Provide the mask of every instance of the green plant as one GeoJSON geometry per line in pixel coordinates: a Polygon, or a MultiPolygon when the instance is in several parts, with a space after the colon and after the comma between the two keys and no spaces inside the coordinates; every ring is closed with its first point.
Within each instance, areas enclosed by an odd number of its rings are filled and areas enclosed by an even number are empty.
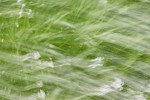
{"type": "Polygon", "coordinates": [[[0,100],[37,100],[41,99],[46,100],[145,100],[149,100],[150,86],[150,33],[150,19],[149,6],[150,4],[148,0],[92,0],[17,0],[19,1],[11,0],[0,0],[0,76],[0,100]]]}

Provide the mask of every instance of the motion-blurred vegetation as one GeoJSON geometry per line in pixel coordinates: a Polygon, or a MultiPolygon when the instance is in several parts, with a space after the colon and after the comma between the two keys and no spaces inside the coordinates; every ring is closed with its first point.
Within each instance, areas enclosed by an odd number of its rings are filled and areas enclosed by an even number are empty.
{"type": "Polygon", "coordinates": [[[0,0],[0,100],[150,100],[150,22],[150,0],[0,0]]]}

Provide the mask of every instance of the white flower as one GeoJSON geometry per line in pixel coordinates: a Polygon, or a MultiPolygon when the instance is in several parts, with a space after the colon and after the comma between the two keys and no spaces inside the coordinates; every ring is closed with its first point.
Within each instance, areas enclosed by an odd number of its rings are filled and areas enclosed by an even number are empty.
{"type": "Polygon", "coordinates": [[[122,90],[123,88],[121,87],[125,84],[124,83],[120,78],[115,78],[115,80],[111,85],[112,88],[118,90],[122,90]]]}
{"type": "Polygon", "coordinates": [[[111,92],[115,91],[119,91],[123,89],[124,82],[120,79],[119,78],[115,78],[115,81],[109,85],[105,85],[101,87],[100,88],[97,95],[99,96],[103,96],[111,92]]]}
{"type": "Polygon", "coordinates": [[[33,59],[37,60],[38,58],[39,60],[40,56],[39,52],[34,52],[33,55],[33,59]]]}
{"type": "Polygon", "coordinates": [[[112,88],[108,85],[105,85],[101,87],[100,88],[98,95],[101,96],[102,96],[113,91],[113,89],[110,89],[112,88]]]}
{"type": "Polygon", "coordinates": [[[19,12],[19,17],[20,19],[23,15],[23,10],[22,8],[19,12]]]}
{"type": "Polygon", "coordinates": [[[42,90],[41,89],[38,93],[38,97],[41,99],[45,99],[45,95],[46,96],[44,91],[42,90]]]}
{"type": "Polygon", "coordinates": [[[31,53],[29,53],[21,57],[22,61],[25,61],[29,59],[35,59],[36,60],[40,58],[41,57],[38,51],[31,53]]]}
{"type": "Polygon", "coordinates": [[[27,13],[28,16],[30,16],[32,12],[32,10],[30,8],[27,13]]]}
{"type": "Polygon", "coordinates": [[[27,4],[22,4],[22,8],[24,8],[26,5],[27,4]]]}
{"type": "Polygon", "coordinates": [[[87,67],[95,68],[99,66],[103,66],[103,63],[102,63],[104,59],[103,57],[98,57],[96,58],[91,60],[90,62],[91,64],[87,67]]]}
{"type": "Polygon", "coordinates": [[[95,68],[99,66],[103,66],[103,64],[92,64],[87,67],[95,68]]]}
{"type": "Polygon", "coordinates": [[[91,60],[91,62],[100,62],[105,58],[101,57],[97,57],[97,58],[91,60]]]}

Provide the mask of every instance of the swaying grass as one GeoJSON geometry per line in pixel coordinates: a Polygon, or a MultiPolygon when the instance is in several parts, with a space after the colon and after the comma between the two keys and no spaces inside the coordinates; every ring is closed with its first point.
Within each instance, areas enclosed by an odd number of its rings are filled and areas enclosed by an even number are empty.
{"type": "Polygon", "coordinates": [[[72,0],[0,0],[0,100],[150,100],[150,0],[72,0]]]}

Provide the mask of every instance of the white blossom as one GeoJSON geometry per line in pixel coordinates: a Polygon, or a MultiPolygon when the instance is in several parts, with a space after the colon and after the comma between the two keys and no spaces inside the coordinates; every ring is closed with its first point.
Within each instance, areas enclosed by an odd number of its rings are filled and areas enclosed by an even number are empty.
{"type": "Polygon", "coordinates": [[[101,87],[100,88],[97,94],[99,96],[103,96],[111,92],[115,91],[119,91],[123,89],[124,82],[120,79],[119,78],[115,78],[115,81],[113,82],[109,85],[105,85],[101,87]]]}
{"type": "Polygon", "coordinates": [[[21,57],[22,61],[25,61],[29,59],[33,59],[36,60],[40,58],[41,57],[39,52],[37,50],[36,52],[30,53],[27,54],[21,57]]]}
{"type": "Polygon", "coordinates": [[[99,66],[101,66],[99,67],[103,66],[103,62],[104,58],[102,57],[98,57],[96,58],[91,60],[89,65],[87,66],[91,68],[95,68],[99,66]]]}
{"type": "Polygon", "coordinates": [[[39,60],[40,56],[39,52],[34,52],[33,55],[33,59],[37,60],[38,58],[39,60]]]}
{"type": "Polygon", "coordinates": [[[23,15],[23,10],[22,8],[19,12],[19,17],[20,19],[23,15]]]}
{"type": "Polygon", "coordinates": [[[115,78],[115,80],[111,85],[111,87],[115,89],[122,90],[122,85],[123,87],[124,83],[120,78],[115,78]]]}
{"type": "Polygon", "coordinates": [[[46,96],[44,91],[42,90],[41,89],[38,93],[38,97],[43,100],[45,99],[45,95],[46,96]]]}
{"type": "Polygon", "coordinates": [[[27,13],[28,16],[30,16],[32,12],[32,10],[30,8],[27,13]]]}

